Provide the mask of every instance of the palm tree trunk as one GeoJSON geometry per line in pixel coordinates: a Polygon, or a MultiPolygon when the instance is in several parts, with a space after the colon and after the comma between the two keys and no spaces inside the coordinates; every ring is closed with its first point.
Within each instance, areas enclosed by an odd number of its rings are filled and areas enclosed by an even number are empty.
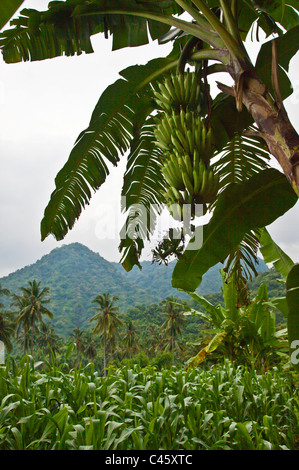
{"type": "Polygon", "coordinates": [[[107,374],[106,369],[106,330],[104,331],[103,348],[103,362],[104,372],[104,376],[108,375],[107,374]]]}
{"type": "Polygon", "coordinates": [[[31,339],[31,346],[30,344],[31,350],[31,356],[33,356],[33,346],[34,332],[34,328],[32,324],[31,339]]]}
{"type": "Polygon", "coordinates": [[[24,355],[26,355],[27,347],[27,339],[28,335],[27,328],[25,328],[24,331],[24,355]]]}

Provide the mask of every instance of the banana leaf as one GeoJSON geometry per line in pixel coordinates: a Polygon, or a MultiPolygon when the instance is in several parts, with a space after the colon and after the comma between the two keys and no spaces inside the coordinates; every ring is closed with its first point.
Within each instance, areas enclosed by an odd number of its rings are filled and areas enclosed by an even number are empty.
{"type": "Polygon", "coordinates": [[[11,18],[24,1],[25,0],[2,0],[0,6],[0,30],[2,29],[11,18]]]}
{"type": "Polygon", "coordinates": [[[293,260],[274,242],[271,236],[266,228],[260,229],[259,236],[260,243],[261,245],[260,250],[263,256],[265,263],[273,263],[275,268],[282,276],[285,281],[287,277],[294,264],[293,260]]]}
{"type": "Polygon", "coordinates": [[[192,249],[192,239],[191,243],[191,249],[186,248],[184,253],[175,266],[172,279],[172,286],[193,293],[201,283],[203,274],[211,267],[223,260],[231,253],[242,239],[245,233],[251,230],[267,226],[295,205],[298,199],[291,186],[284,175],[272,168],[260,172],[243,183],[230,185],[220,194],[212,217],[208,224],[196,228],[194,235],[200,237],[198,231],[203,231],[203,243],[199,249],[192,249]]]}

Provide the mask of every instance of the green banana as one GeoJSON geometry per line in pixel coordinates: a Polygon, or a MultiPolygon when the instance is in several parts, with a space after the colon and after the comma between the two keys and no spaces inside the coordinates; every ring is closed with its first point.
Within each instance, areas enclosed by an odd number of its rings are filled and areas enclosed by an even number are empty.
{"type": "Polygon", "coordinates": [[[171,137],[171,142],[175,150],[183,152],[184,150],[184,149],[180,142],[175,135],[172,134],[171,137]]]}
{"type": "Polygon", "coordinates": [[[199,166],[200,162],[199,153],[197,149],[195,148],[193,152],[193,167],[198,174],[199,172],[199,166]]]}
{"type": "Polygon", "coordinates": [[[174,200],[179,203],[180,202],[182,201],[182,196],[179,192],[175,187],[171,187],[170,189],[174,197],[174,200]]]}
{"type": "Polygon", "coordinates": [[[166,110],[166,111],[170,109],[170,104],[169,100],[166,96],[161,93],[157,92],[154,92],[155,100],[162,108],[162,109],[166,110]]]}
{"type": "Polygon", "coordinates": [[[189,146],[187,138],[177,127],[174,132],[175,132],[177,137],[181,144],[185,152],[188,153],[189,151],[189,146]]]}
{"type": "Polygon", "coordinates": [[[184,188],[184,184],[182,178],[181,172],[181,168],[177,159],[172,159],[171,162],[170,167],[173,174],[175,178],[177,183],[176,185],[177,189],[181,190],[182,189],[184,188]]]}
{"type": "Polygon", "coordinates": [[[193,129],[194,137],[194,150],[196,149],[201,155],[202,153],[201,134],[200,130],[196,124],[193,129]]]}
{"type": "Polygon", "coordinates": [[[188,104],[190,101],[190,94],[192,83],[192,75],[191,77],[190,73],[185,73],[184,78],[184,87],[186,100],[186,104],[188,104]]]}
{"type": "Polygon", "coordinates": [[[181,171],[178,163],[177,158],[171,158],[169,161],[169,170],[173,176],[173,177],[176,182],[175,186],[180,190],[183,189],[184,186],[181,174],[181,171]]]}
{"type": "Polygon", "coordinates": [[[193,167],[193,173],[194,189],[194,193],[195,195],[199,194],[201,185],[200,183],[201,183],[200,177],[197,171],[193,167]]]}
{"type": "Polygon", "coordinates": [[[172,160],[169,160],[168,164],[167,169],[170,175],[170,177],[173,183],[172,182],[172,186],[176,187],[179,190],[183,189],[184,185],[179,169],[177,169],[172,160]]]}
{"type": "Polygon", "coordinates": [[[180,121],[182,129],[185,130],[186,126],[186,114],[183,107],[180,107],[180,112],[179,117],[180,115],[180,121]]]}
{"type": "Polygon", "coordinates": [[[167,145],[169,143],[169,139],[165,132],[163,130],[161,125],[158,125],[154,130],[154,135],[157,141],[161,142],[167,145]]]}
{"type": "Polygon", "coordinates": [[[185,154],[183,157],[184,162],[186,167],[187,173],[191,182],[193,179],[193,168],[189,154],[185,154]]]}
{"type": "Polygon", "coordinates": [[[186,114],[186,126],[192,128],[193,128],[193,113],[192,113],[189,111],[187,111],[186,114]]]}
{"type": "Polygon", "coordinates": [[[189,153],[192,154],[194,151],[195,146],[194,143],[194,136],[193,132],[189,129],[186,134],[187,138],[188,144],[189,153]]]}
{"type": "Polygon", "coordinates": [[[206,148],[205,150],[206,144],[206,136],[207,132],[206,127],[204,124],[202,124],[201,129],[201,138],[202,152],[204,155],[206,148]]]}
{"type": "Polygon", "coordinates": [[[202,181],[201,190],[200,192],[202,196],[204,196],[207,189],[207,180],[208,174],[206,169],[204,166],[202,173],[202,181]]]}
{"type": "Polygon", "coordinates": [[[212,129],[213,128],[209,127],[206,138],[206,151],[209,157],[211,157],[213,152],[213,138],[212,129]]]}
{"type": "Polygon", "coordinates": [[[205,198],[206,202],[211,202],[211,201],[213,197],[213,192],[214,176],[212,171],[209,171],[208,173],[207,184],[207,188],[205,194],[205,198]]]}
{"type": "Polygon", "coordinates": [[[165,165],[164,165],[162,169],[162,173],[166,182],[169,186],[174,186],[175,184],[175,182],[172,177],[169,171],[167,164],[165,165]]]}
{"type": "Polygon", "coordinates": [[[190,195],[193,195],[194,191],[193,186],[189,178],[189,177],[188,173],[184,170],[182,172],[182,176],[185,186],[187,190],[190,195]]]}
{"type": "Polygon", "coordinates": [[[178,79],[175,78],[175,76],[172,77],[172,82],[174,90],[174,93],[175,101],[180,102],[182,102],[178,80],[178,79]]]}
{"type": "Polygon", "coordinates": [[[168,78],[166,78],[163,83],[163,87],[165,91],[166,96],[168,96],[170,101],[172,101],[175,94],[175,91],[173,85],[172,80],[168,78]]]}

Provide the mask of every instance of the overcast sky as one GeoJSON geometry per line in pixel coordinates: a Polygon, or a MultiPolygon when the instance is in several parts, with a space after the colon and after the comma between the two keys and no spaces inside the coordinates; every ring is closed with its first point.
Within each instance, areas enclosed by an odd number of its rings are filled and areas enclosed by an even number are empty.
{"type": "MultiPolygon", "coordinates": [[[[66,161],[78,134],[87,127],[93,109],[99,97],[108,85],[117,80],[119,71],[136,63],[142,64],[159,55],[166,55],[170,49],[168,45],[162,48],[155,43],[141,47],[111,52],[111,42],[98,35],[93,38],[95,53],[78,57],[60,58],[37,62],[6,65],[0,56],[0,157],[1,161],[0,184],[0,277],[32,263],[61,244],[80,242],[110,261],[119,261],[120,255],[118,251],[120,222],[120,193],[126,161],[122,159],[119,167],[113,170],[102,188],[94,195],[88,208],[84,211],[73,229],[62,242],[57,242],[51,235],[44,242],[40,242],[40,222],[54,186],[54,178],[66,161]],[[110,224],[106,239],[104,235],[108,211],[110,224]]],[[[298,202],[295,207],[269,227],[272,237],[296,262],[299,258],[298,221],[299,209],[298,202]]],[[[299,84],[298,75],[299,59],[298,54],[291,62],[290,77],[295,87],[294,94],[285,102],[291,120],[298,131],[299,125],[298,107],[299,101],[299,84]]],[[[27,0],[22,6],[44,10],[49,2],[42,0],[27,0]]],[[[149,249],[146,259],[150,259],[149,249]]]]}

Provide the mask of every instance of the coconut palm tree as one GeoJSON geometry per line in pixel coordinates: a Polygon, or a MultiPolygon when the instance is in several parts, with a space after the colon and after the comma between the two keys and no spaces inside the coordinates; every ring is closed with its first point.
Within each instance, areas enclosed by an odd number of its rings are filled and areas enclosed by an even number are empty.
{"type": "Polygon", "coordinates": [[[39,331],[39,335],[37,339],[37,344],[49,357],[49,362],[51,359],[51,350],[53,353],[55,357],[57,351],[58,353],[61,345],[61,340],[57,334],[56,333],[53,327],[48,323],[42,323],[39,331]]]}
{"type": "MultiPolygon", "coordinates": [[[[7,289],[6,288],[2,288],[1,282],[0,284],[0,296],[4,295],[7,296],[11,296],[11,292],[7,289]]],[[[0,308],[3,308],[3,304],[4,303],[0,302],[0,308]]]]}
{"type": "MultiPolygon", "coordinates": [[[[2,341],[8,352],[11,352],[13,348],[11,337],[13,335],[15,326],[13,321],[12,314],[9,312],[5,312],[3,311],[4,307],[4,303],[0,302],[0,341],[2,341]]],[[[0,296],[4,295],[8,296],[12,295],[8,289],[2,288],[1,283],[0,284],[0,296]]]]}
{"type": "Polygon", "coordinates": [[[123,343],[126,348],[126,352],[128,353],[130,360],[132,357],[132,352],[135,352],[139,349],[138,342],[137,332],[133,323],[129,318],[126,322],[126,330],[123,339],[123,343]]]}
{"type": "Polygon", "coordinates": [[[13,346],[11,338],[12,338],[15,329],[15,325],[12,316],[11,312],[0,312],[0,342],[2,341],[8,353],[12,352],[13,346]]]}
{"type": "Polygon", "coordinates": [[[164,302],[163,309],[163,314],[166,315],[166,321],[161,325],[161,330],[166,341],[165,344],[165,349],[173,353],[175,349],[178,344],[178,340],[186,321],[184,313],[175,303],[174,298],[169,298],[164,302]]]}
{"type": "Polygon", "coordinates": [[[48,287],[41,289],[40,285],[41,283],[34,280],[28,282],[28,286],[20,288],[22,294],[21,296],[14,294],[12,305],[17,308],[17,317],[16,322],[18,331],[18,335],[22,328],[24,332],[24,339],[27,338],[24,342],[24,353],[25,353],[30,343],[31,354],[33,354],[34,332],[38,324],[43,324],[43,315],[47,315],[49,318],[53,318],[53,314],[46,308],[45,304],[49,304],[50,300],[47,296],[50,292],[48,287]]]}
{"type": "Polygon", "coordinates": [[[105,293],[97,296],[92,302],[98,304],[94,309],[98,312],[89,320],[96,323],[93,331],[94,334],[98,333],[103,341],[103,359],[104,373],[106,376],[106,362],[107,346],[107,342],[113,340],[116,334],[117,328],[122,325],[121,321],[117,316],[119,309],[115,304],[119,297],[115,296],[111,298],[109,293],[105,293]]]}
{"type": "Polygon", "coordinates": [[[80,361],[85,348],[86,343],[85,342],[85,332],[79,328],[78,327],[73,330],[73,331],[70,336],[70,337],[75,344],[76,356],[76,361],[77,367],[79,367],[80,361]]]}
{"type": "Polygon", "coordinates": [[[98,340],[90,331],[86,331],[85,335],[86,341],[84,352],[84,354],[87,358],[93,362],[95,362],[97,354],[97,340],[98,340]]]}

